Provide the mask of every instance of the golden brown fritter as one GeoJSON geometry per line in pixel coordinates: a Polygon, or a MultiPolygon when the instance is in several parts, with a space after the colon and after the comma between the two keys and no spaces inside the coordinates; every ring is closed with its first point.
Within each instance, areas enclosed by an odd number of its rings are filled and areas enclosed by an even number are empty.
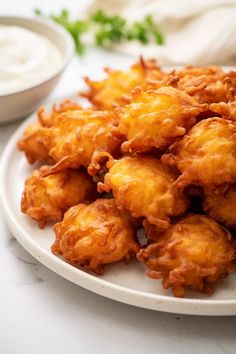
{"type": "Polygon", "coordinates": [[[175,88],[166,86],[162,87],[157,90],[152,90],[144,91],[139,88],[135,88],[132,92],[132,98],[129,104],[122,108],[120,114],[120,123],[115,135],[124,140],[122,147],[122,152],[144,152],[149,151],[155,148],[163,149],[167,147],[179,137],[183,136],[196,122],[196,117],[202,112],[206,110],[208,106],[206,104],[202,105],[198,104],[196,100],[185,93],[175,88]]]}
{"type": "Polygon", "coordinates": [[[59,104],[57,105],[58,104],[53,105],[50,113],[46,115],[45,109],[44,107],[40,107],[37,112],[38,118],[39,123],[44,127],[51,127],[55,125],[58,118],[61,114],[62,113],[69,112],[67,111],[81,110],[82,108],[80,105],[73,101],[68,99],[66,99],[59,104]]]}
{"type": "Polygon", "coordinates": [[[196,215],[189,215],[170,227],[167,231],[158,234],[154,226],[150,225],[146,227],[147,234],[149,234],[152,239],[156,237],[156,242],[149,245],[147,248],[140,250],[137,256],[139,260],[147,265],[149,269],[147,275],[155,279],[162,279],[164,289],[171,287],[175,296],[183,297],[185,293],[185,288],[190,287],[210,294],[213,290],[212,285],[227,276],[233,269],[233,262],[235,258],[235,241],[232,240],[230,232],[218,224],[208,216],[194,214],[196,215]]]}
{"type": "Polygon", "coordinates": [[[170,154],[162,155],[162,161],[167,164],[174,165],[180,170],[182,174],[175,183],[177,187],[182,188],[190,184],[199,185],[211,190],[218,189],[224,190],[229,184],[233,184],[236,180],[236,123],[231,121],[220,118],[209,118],[199,122],[179,141],[173,144],[170,148],[170,154]]]}
{"type": "Polygon", "coordinates": [[[98,182],[98,190],[99,192],[112,190],[114,196],[117,204],[120,209],[128,210],[133,217],[146,217],[149,222],[156,225],[161,228],[168,228],[171,217],[184,213],[188,205],[188,201],[182,193],[172,186],[177,177],[176,172],[161,163],[161,161],[154,157],[142,156],[130,157],[126,156],[118,160],[111,160],[106,164],[110,171],[105,175],[104,184],[98,182]]]}
{"type": "Polygon", "coordinates": [[[188,66],[183,69],[179,71],[175,71],[174,74],[179,78],[178,87],[179,89],[183,90],[187,93],[196,98],[198,102],[202,103],[206,103],[227,102],[234,100],[236,92],[236,87],[229,76],[233,77],[233,75],[225,73],[221,68],[216,66],[202,67],[196,67],[188,66]]]}
{"type": "Polygon", "coordinates": [[[54,173],[67,168],[79,168],[81,165],[88,169],[89,174],[94,175],[98,171],[100,167],[97,160],[97,155],[101,152],[106,152],[114,154],[119,150],[120,143],[111,133],[118,118],[111,112],[103,111],[81,110],[62,113],[55,123],[54,127],[48,128],[44,128],[48,137],[49,156],[57,163],[45,172],[44,176],[54,173]]]}
{"type": "Polygon", "coordinates": [[[204,210],[213,218],[223,223],[227,226],[236,228],[236,183],[235,185],[230,186],[228,190],[222,194],[218,193],[206,193],[204,197],[204,201],[203,206],[204,210]]]}
{"type": "Polygon", "coordinates": [[[32,164],[36,161],[41,161],[51,163],[52,159],[49,155],[49,146],[48,148],[49,139],[44,128],[37,124],[33,124],[28,126],[25,130],[23,135],[21,139],[18,143],[17,145],[19,150],[24,152],[29,163],[32,164]]]}
{"type": "Polygon", "coordinates": [[[230,79],[234,87],[236,88],[236,71],[229,71],[231,72],[227,72],[227,75],[230,79]]]}
{"type": "Polygon", "coordinates": [[[156,64],[155,60],[148,60],[146,61],[141,58],[140,62],[133,65],[131,67],[128,71],[115,70],[105,69],[107,76],[104,80],[100,81],[93,81],[86,77],[85,81],[91,90],[87,93],[84,93],[83,96],[89,99],[92,104],[98,109],[103,110],[109,110],[113,108],[114,103],[119,102],[119,104],[122,104],[122,100],[119,100],[125,95],[129,95],[132,89],[137,86],[145,87],[148,79],[162,80],[165,75],[156,64]]]}
{"type": "Polygon", "coordinates": [[[214,103],[209,106],[210,110],[218,114],[223,118],[232,120],[236,121],[236,101],[232,101],[234,102],[226,103],[223,102],[219,103],[214,103]]]}
{"type": "Polygon", "coordinates": [[[44,107],[40,107],[37,112],[38,118],[38,124],[34,124],[30,125],[26,128],[22,138],[18,143],[19,150],[24,151],[28,162],[32,164],[36,161],[41,161],[51,163],[55,161],[49,156],[50,138],[47,131],[43,128],[49,128],[55,125],[61,114],[65,112],[77,110],[82,110],[81,106],[70,100],[64,100],[61,104],[57,105],[53,105],[51,112],[48,114],[45,113],[44,107]]]}
{"type": "Polygon", "coordinates": [[[103,265],[116,262],[123,259],[128,260],[137,253],[139,247],[135,239],[136,235],[136,230],[133,219],[127,214],[118,210],[114,199],[97,199],[93,204],[79,204],[69,209],[66,213],[62,222],[55,225],[54,228],[56,235],[56,240],[52,247],[53,254],[62,254],[65,259],[71,263],[100,274],[103,274],[103,265]]]}
{"type": "Polygon", "coordinates": [[[21,211],[37,221],[40,227],[44,227],[47,222],[52,221],[59,221],[63,218],[63,214],[72,206],[86,200],[91,200],[95,199],[97,195],[96,190],[96,186],[92,181],[90,177],[83,172],[69,169],[47,177],[43,178],[42,174],[47,168],[47,166],[43,166],[38,170],[33,171],[32,175],[26,180],[21,202],[21,211]]]}

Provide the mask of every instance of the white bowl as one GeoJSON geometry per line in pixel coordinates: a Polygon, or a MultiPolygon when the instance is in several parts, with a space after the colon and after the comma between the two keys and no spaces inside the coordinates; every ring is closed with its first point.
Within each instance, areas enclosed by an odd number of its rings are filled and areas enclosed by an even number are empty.
{"type": "Polygon", "coordinates": [[[39,105],[45,97],[49,95],[49,94],[58,82],[61,76],[69,62],[74,52],[74,45],[73,40],[69,33],[60,26],[49,20],[19,17],[13,16],[0,16],[0,25],[6,25],[17,26],[25,28],[48,38],[59,50],[62,55],[62,60],[61,64],[56,72],[55,71],[40,82],[31,86],[28,88],[4,95],[0,95],[0,123],[5,123],[25,117],[32,112],[37,109],[39,105]]]}

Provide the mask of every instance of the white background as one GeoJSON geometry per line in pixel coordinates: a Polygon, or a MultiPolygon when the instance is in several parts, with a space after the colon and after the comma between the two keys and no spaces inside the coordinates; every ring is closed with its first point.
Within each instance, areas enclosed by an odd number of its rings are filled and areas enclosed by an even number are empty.
{"type": "MultiPolygon", "coordinates": [[[[7,229],[0,214],[0,354],[28,354],[54,353],[61,354],[87,353],[116,354],[121,353],[142,354],[147,353],[154,354],[176,354],[235,353],[236,317],[199,317],[168,314],[146,310],[118,303],[101,297],[83,289],[59,277],[40,264],[23,249],[7,229]]],[[[87,74],[92,75],[101,75],[101,68],[107,65],[122,66],[124,57],[94,49],[90,49],[85,57],[81,59],[74,58],[71,64],[59,85],[48,100],[73,92],[83,86],[80,76],[87,74]]],[[[74,14],[78,14],[89,1],[43,0],[34,1],[26,0],[17,1],[9,0],[0,0],[0,14],[10,14],[31,15],[34,8],[39,7],[46,12],[55,11],[63,6],[72,10],[74,14]]],[[[8,139],[19,123],[15,123],[0,127],[0,147],[2,151],[8,139]]]]}

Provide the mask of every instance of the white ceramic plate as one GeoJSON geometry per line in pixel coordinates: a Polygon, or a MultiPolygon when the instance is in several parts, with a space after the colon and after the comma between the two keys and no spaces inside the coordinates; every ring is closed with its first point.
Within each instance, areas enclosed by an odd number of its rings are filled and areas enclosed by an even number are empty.
{"type": "Polygon", "coordinates": [[[31,122],[36,120],[35,114],[22,124],[9,141],[2,157],[0,183],[1,196],[3,211],[9,228],[24,248],[43,264],[56,273],[69,280],[89,290],[108,298],[136,306],[161,311],[185,314],[206,315],[236,315],[236,274],[232,274],[223,282],[218,285],[214,295],[209,297],[200,293],[188,291],[186,298],[182,299],[173,297],[171,291],[163,290],[160,281],[149,279],[144,273],[146,269],[144,265],[135,260],[128,265],[121,262],[107,267],[104,275],[99,277],[74,267],[51,253],[50,247],[54,239],[54,234],[52,228],[48,227],[41,231],[35,222],[31,220],[20,212],[20,201],[25,178],[31,173],[32,168],[27,162],[23,154],[17,150],[16,144],[22,135],[24,128],[31,122]]]}

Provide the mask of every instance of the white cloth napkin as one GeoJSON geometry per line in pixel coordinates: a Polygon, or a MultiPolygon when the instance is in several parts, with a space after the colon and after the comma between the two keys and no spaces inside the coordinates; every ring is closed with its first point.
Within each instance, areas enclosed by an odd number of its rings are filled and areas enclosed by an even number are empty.
{"type": "Polygon", "coordinates": [[[236,0],[96,0],[89,6],[89,12],[99,9],[103,9],[110,14],[120,14],[125,17],[128,21],[134,21],[143,19],[145,15],[152,14],[165,36],[165,45],[161,46],[155,44],[141,45],[135,42],[116,45],[114,49],[137,56],[141,54],[150,57],[156,57],[160,64],[168,65],[189,63],[198,65],[213,64],[236,65],[236,0]]]}

